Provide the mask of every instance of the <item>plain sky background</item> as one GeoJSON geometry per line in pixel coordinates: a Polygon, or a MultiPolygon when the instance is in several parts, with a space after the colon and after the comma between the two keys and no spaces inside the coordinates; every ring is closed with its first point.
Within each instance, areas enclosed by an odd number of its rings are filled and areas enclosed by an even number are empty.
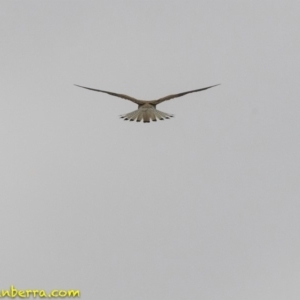
{"type": "Polygon", "coordinates": [[[300,155],[299,86],[300,74],[299,1],[76,1],[1,1],[0,5],[1,66],[0,115],[0,164],[1,204],[0,289],[8,289],[12,283],[19,289],[81,289],[82,299],[129,300],[194,300],[198,299],[215,300],[300,300],[300,155]],[[117,116],[137,109],[135,104],[115,97],[78,88],[75,84],[122,93],[146,100],[219,83],[218,87],[163,103],[157,109],[176,115],[174,119],[147,124],[123,121],[117,116]]]}

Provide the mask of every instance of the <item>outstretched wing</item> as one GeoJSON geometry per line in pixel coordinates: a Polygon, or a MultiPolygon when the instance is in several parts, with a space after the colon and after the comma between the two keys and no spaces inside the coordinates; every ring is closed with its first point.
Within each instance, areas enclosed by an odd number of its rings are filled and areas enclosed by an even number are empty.
{"type": "Polygon", "coordinates": [[[153,101],[153,104],[157,105],[158,104],[165,101],[170,100],[174,98],[181,97],[187,94],[201,91],[214,87],[219,85],[221,84],[216,84],[218,85],[215,85],[199,89],[189,91],[176,94],[172,94],[159,99],[155,101],[153,101]]]}
{"type": "Polygon", "coordinates": [[[100,92],[106,93],[110,95],[125,99],[133,102],[137,104],[141,104],[145,102],[141,100],[139,100],[137,99],[124,94],[120,94],[112,92],[101,90],[90,88],[74,84],[76,85],[74,86],[76,86],[90,90],[100,92]]]}

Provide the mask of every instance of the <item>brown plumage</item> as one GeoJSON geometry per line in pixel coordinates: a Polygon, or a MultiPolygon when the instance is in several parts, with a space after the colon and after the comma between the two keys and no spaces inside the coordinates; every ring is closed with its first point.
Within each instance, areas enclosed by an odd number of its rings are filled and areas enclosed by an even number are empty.
{"type": "Polygon", "coordinates": [[[90,90],[100,92],[106,93],[110,95],[125,99],[133,102],[138,104],[138,110],[120,116],[125,120],[135,121],[139,122],[143,120],[145,123],[149,123],[151,119],[152,121],[156,121],[157,119],[162,120],[171,118],[173,115],[162,112],[156,109],[156,105],[157,105],[165,101],[184,96],[185,95],[191,93],[202,91],[219,85],[219,84],[211,86],[176,94],[172,94],[155,100],[146,101],[137,99],[124,94],[120,94],[107,91],[90,88],[77,85],[76,86],[90,90]]]}

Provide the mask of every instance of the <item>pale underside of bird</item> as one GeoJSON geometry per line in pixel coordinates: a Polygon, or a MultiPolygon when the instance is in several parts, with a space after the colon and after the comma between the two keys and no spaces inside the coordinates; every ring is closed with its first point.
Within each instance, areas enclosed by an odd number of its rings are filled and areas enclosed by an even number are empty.
{"type": "Polygon", "coordinates": [[[219,85],[219,84],[199,89],[189,91],[176,94],[172,94],[155,100],[146,101],[137,99],[127,95],[101,90],[86,87],[74,84],[76,86],[90,90],[104,93],[121,98],[134,102],[138,105],[138,110],[119,116],[125,120],[134,121],[136,120],[138,122],[142,121],[149,124],[150,120],[155,121],[160,120],[169,119],[174,116],[174,115],[163,112],[156,109],[157,105],[165,101],[180,97],[190,93],[199,92],[219,85]]]}

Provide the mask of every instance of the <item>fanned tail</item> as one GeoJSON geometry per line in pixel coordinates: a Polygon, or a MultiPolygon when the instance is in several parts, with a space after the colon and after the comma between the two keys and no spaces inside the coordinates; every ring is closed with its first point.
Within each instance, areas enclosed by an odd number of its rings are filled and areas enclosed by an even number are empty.
{"type": "Polygon", "coordinates": [[[145,124],[150,122],[150,120],[154,121],[167,119],[174,117],[173,115],[157,110],[153,107],[154,108],[145,108],[141,107],[139,109],[129,113],[119,116],[125,120],[141,122],[142,120],[145,124]]]}

